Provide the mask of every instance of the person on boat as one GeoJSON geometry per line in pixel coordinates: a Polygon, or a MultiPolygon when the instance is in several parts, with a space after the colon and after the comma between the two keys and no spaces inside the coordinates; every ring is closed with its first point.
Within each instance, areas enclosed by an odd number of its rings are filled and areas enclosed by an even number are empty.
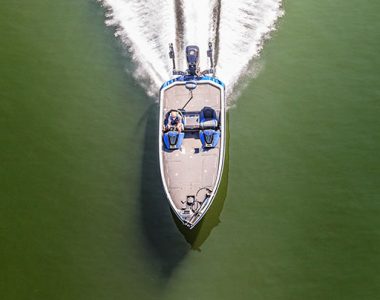
{"type": "Polygon", "coordinates": [[[170,130],[174,129],[178,131],[180,134],[183,129],[183,127],[182,116],[176,111],[171,111],[169,117],[168,116],[168,121],[166,127],[164,124],[164,130],[170,130]]]}

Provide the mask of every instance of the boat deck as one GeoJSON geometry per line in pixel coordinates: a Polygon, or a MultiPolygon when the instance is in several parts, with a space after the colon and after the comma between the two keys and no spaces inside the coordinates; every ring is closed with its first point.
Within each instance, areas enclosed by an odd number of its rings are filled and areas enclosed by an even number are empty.
{"type": "MultiPolygon", "coordinates": [[[[178,210],[186,210],[186,204],[188,197],[194,196],[194,199],[200,203],[206,198],[207,193],[209,193],[216,187],[219,167],[221,163],[221,142],[215,148],[207,149],[203,149],[202,144],[200,140],[198,131],[192,131],[190,132],[185,132],[185,137],[183,141],[181,149],[172,151],[166,150],[163,145],[162,151],[163,171],[165,176],[166,184],[173,203],[178,210]]],[[[193,92],[193,98],[185,107],[185,112],[199,112],[206,106],[214,108],[219,119],[221,108],[221,93],[220,89],[208,83],[198,83],[197,87],[193,92]]],[[[190,92],[186,89],[184,85],[176,85],[166,90],[162,98],[163,114],[163,120],[168,112],[173,109],[181,109],[190,98],[190,92]]]]}

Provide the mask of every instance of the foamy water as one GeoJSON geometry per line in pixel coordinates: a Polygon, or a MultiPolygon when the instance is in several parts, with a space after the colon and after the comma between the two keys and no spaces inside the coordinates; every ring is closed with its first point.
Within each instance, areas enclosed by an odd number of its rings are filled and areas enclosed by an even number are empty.
{"type": "Polygon", "coordinates": [[[151,0],[99,0],[107,9],[106,24],[115,27],[115,36],[119,37],[128,48],[136,65],[135,76],[142,84],[150,95],[156,95],[163,82],[171,78],[171,62],[168,56],[168,43],[174,43],[176,52],[177,64],[177,69],[185,69],[185,62],[184,49],[186,45],[193,44],[198,45],[201,51],[200,64],[202,70],[209,68],[206,53],[209,41],[213,41],[217,76],[225,82],[228,96],[230,96],[240,79],[246,74],[255,74],[255,70],[247,71],[253,59],[258,56],[263,46],[263,42],[269,37],[270,32],[274,30],[276,22],[283,13],[281,6],[282,0],[209,0],[162,0],[158,2],[151,0]]]}

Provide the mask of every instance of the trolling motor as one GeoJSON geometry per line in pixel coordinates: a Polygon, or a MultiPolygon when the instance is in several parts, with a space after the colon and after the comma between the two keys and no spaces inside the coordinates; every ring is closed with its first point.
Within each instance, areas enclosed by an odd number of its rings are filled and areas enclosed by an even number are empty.
{"type": "Polygon", "coordinates": [[[194,45],[190,45],[186,47],[186,58],[188,66],[187,72],[180,71],[176,70],[175,57],[174,49],[172,43],[169,44],[169,56],[172,61],[173,69],[173,75],[188,75],[197,76],[209,74],[215,74],[215,69],[213,59],[213,55],[212,44],[210,41],[208,45],[207,55],[210,60],[210,69],[207,69],[200,73],[199,64],[199,47],[194,45]]]}

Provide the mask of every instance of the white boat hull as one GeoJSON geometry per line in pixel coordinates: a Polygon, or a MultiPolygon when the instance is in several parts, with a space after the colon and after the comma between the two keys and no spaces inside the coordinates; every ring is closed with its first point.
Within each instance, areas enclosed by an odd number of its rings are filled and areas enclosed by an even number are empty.
{"type": "Polygon", "coordinates": [[[199,223],[210,207],[217,193],[220,184],[223,171],[225,151],[225,133],[226,111],[224,84],[214,77],[196,77],[197,86],[193,91],[192,97],[189,102],[189,90],[185,87],[186,77],[177,78],[164,84],[160,91],[159,146],[159,155],[161,176],[164,189],[171,208],[182,223],[191,229],[199,223]],[[162,129],[171,110],[178,110],[183,113],[183,118],[185,122],[184,137],[181,146],[177,149],[169,149],[164,141],[165,130],[162,129]],[[219,133],[219,140],[215,146],[209,147],[200,137],[201,133],[207,131],[205,123],[200,121],[206,108],[214,110],[218,124],[210,130],[219,133]],[[180,109],[185,105],[184,110],[180,109]]]}

